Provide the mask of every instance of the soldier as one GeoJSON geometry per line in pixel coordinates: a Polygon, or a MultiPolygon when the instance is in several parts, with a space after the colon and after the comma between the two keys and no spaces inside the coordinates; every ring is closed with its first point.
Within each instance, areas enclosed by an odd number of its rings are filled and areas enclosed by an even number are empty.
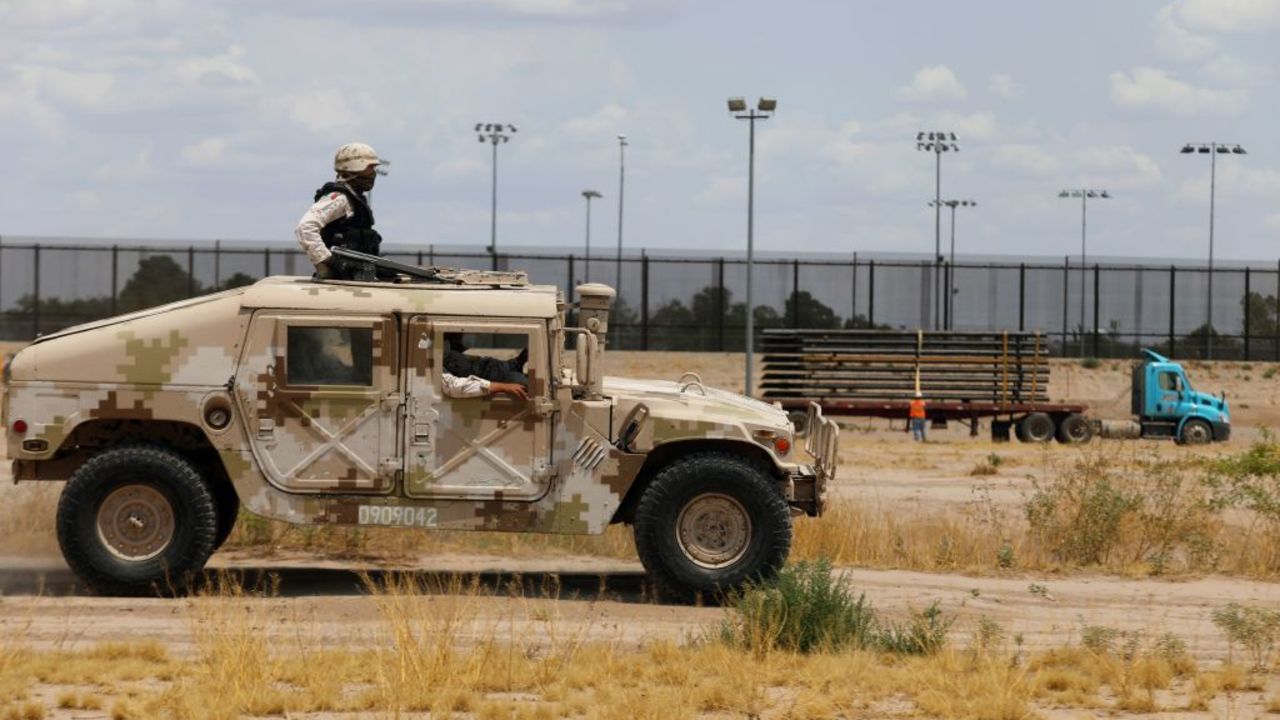
{"type": "Polygon", "coordinates": [[[522,399],[527,399],[528,376],[522,370],[528,358],[527,348],[522,350],[516,357],[505,361],[490,357],[466,355],[461,333],[445,333],[443,354],[444,368],[442,373],[445,395],[455,398],[467,398],[505,392],[522,399]]]}
{"type": "Polygon", "coordinates": [[[331,255],[330,248],[338,246],[377,256],[382,238],[373,228],[374,218],[366,195],[374,186],[377,174],[386,174],[381,167],[387,162],[380,158],[372,147],[363,143],[351,143],[338,148],[334,160],[336,180],[327,183],[315,192],[314,202],[298,223],[294,234],[316,269],[316,277],[323,279],[373,279],[362,276],[364,267],[331,255]]]}

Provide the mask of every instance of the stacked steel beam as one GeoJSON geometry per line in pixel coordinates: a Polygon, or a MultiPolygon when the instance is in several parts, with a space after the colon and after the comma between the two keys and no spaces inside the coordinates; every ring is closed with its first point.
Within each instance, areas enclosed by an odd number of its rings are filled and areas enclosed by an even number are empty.
{"type": "Polygon", "coordinates": [[[764,353],[763,377],[760,389],[765,400],[862,401],[909,401],[918,390],[927,400],[1001,404],[1047,402],[1048,366],[1048,341],[1041,333],[989,332],[841,330],[765,330],[760,337],[764,353]]]}

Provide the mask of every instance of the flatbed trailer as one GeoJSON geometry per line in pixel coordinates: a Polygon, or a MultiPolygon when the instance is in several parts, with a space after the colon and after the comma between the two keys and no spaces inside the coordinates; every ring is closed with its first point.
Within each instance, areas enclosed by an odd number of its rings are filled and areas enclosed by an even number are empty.
{"type": "Polygon", "coordinates": [[[1092,437],[1092,425],[1085,417],[1085,404],[1052,402],[1048,396],[1049,367],[1047,340],[1041,333],[854,330],[770,330],[763,332],[764,362],[761,390],[763,400],[780,404],[801,427],[810,403],[816,403],[826,415],[907,419],[911,400],[919,393],[926,402],[926,418],[937,423],[956,421],[969,425],[971,435],[978,435],[979,419],[990,419],[993,440],[1008,440],[1012,428],[1023,441],[1085,442],[1092,437]]]}

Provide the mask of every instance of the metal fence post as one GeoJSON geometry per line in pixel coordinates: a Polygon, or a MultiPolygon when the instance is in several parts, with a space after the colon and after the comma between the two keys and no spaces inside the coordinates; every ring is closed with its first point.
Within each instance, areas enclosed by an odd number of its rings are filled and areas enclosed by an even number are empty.
{"type": "Polygon", "coordinates": [[[854,252],[851,267],[851,308],[850,321],[852,326],[852,321],[857,315],[857,270],[858,262],[857,253],[854,252]]]}
{"type": "Polygon", "coordinates": [[[1169,287],[1169,356],[1174,358],[1176,343],[1176,316],[1175,312],[1176,298],[1176,266],[1170,266],[1169,287]]]}
{"type": "Polygon", "coordinates": [[[875,324],[874,314],[875,310],[875,262],[873,258],[868,264],[869,271],[868,294],[869,298],[868,305],[868,325],[874,328],[875,324]]]}
{"type": "Polygon", "coordinates": [[[1250,360],[1251,310],[1252,305],[1251,288],[1251,270],[1247,265],[1244,272],[1245,290],[1245,299],[1243,311],[1243,338],[1244,360],[1250,360]]]}
{"type": "Polygon", "coordinates": [[[194,256],[194,246],[189,246],[187,253],[187,261],[188,283],[187,292],[188,298],[195,297],[195,291],[194,256]]]}
{"type": "Polygon", "coordinates": [[[215,286],[220,287],[221,285],[221,276],[220,269],[221,257],[220,240],[215,240],[213,253],[214,257],[214,278],[215,286]]]}
{"type": "Polygon", "coordinates": [[[111,249],[111,287],[110,310],[112,316],[117,315],[118,289],[118,256],[119,252],[118,245],[113,245],[111,249]]]}
{"type": "Polygon", "coordinates": [[[573,291],[576,284],[575,255],[570,254],[567,261],[568,275],[568,298],[573,298],[573,291]]]}
{"type": "Polygon", "coordinates": [[[1094,291],[1093,324],[1093,356],[1098,358],[1099,352],[1099,323],[1100,301],[1100,268],[1099,264],[1095,263],[1094,270],[1094,291]]]}
{"type": "Polygon", "coordinates": [[[798,328],[800,323],[799,312],[799,259],[793,260],[792,287],[791,299],[792,307],[792,328],[798,328]]]}
{"type": "Polygon", "coordinates": [[[40,244],[34,244],[33,250],[33,337],[39,337],[41,328],[40,317],[40,244]]]}
{"type": "MultiPolygon", "coordinates": [[[[1070,261],[1069,257],[1064,256],[1063,277],[1062,318],[1062,341],[1063,353],[1064,357],[1066,353],[1069,320],[1068,315],[1069,287],[1070,282],[1069,273],[1070,261]]],[[[1081,336],[1079,339],[1080,344],[1078,350],[1082,358],[1084,353],[1083,346],[1083,328],[1084,320],[1082,316],[1080,320],[1081,326],[1081,336]]]]}
{"type": "Polygon", "coordinates": [[[726,293],[724,282],[725,264],[725,258],[722,256],[717,259],[717,289],[716,302],[717,324],[717,341],[716,346],[718,351],[724,352],[724,337],[726,318],[725,293],[726,293]]]}
{"type": "Polygon", "coordinates": [[[416,252],[417,264],[419,267],[423,266],[423,253],[421,249],[416,252]]]}
{"type": "Polygon", "coordinates": [[[1019,332],[1025,331],[1026,289],[1026,267],[1025,263],[1021,263],[1019,267],[1019,332]]]}
{"type": "Polygon", "coordinates": [[[641,350],[649,350],[649,259],[643,248],[641,251],[641,321],[642,327],[641,350]]]}
{"type": "Polygon", "coordinates": [[[1275,305],[1276,309],[1275,323],[1272,327],[1274,349],[1273,349],[1275,361],[1280,361],[1280,260],[1277,265],[1275,305]]]}
{"type": "Polygon", "coordinates": [[[271,273],[270,266],[271,251],[270,247],[265,247],[263,254],[263,277],[269,277],[271,273]]]}

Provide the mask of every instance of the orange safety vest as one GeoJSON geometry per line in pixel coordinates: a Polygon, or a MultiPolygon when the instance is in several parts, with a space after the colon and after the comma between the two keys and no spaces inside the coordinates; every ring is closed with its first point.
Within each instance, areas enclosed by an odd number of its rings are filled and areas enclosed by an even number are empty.
{"type": "Polygon", "coordinates": [[[924,400],[916,398],[910,401],[909,408],[909,417],[912,419],[925,419],[926,417],[924,400]]]}

